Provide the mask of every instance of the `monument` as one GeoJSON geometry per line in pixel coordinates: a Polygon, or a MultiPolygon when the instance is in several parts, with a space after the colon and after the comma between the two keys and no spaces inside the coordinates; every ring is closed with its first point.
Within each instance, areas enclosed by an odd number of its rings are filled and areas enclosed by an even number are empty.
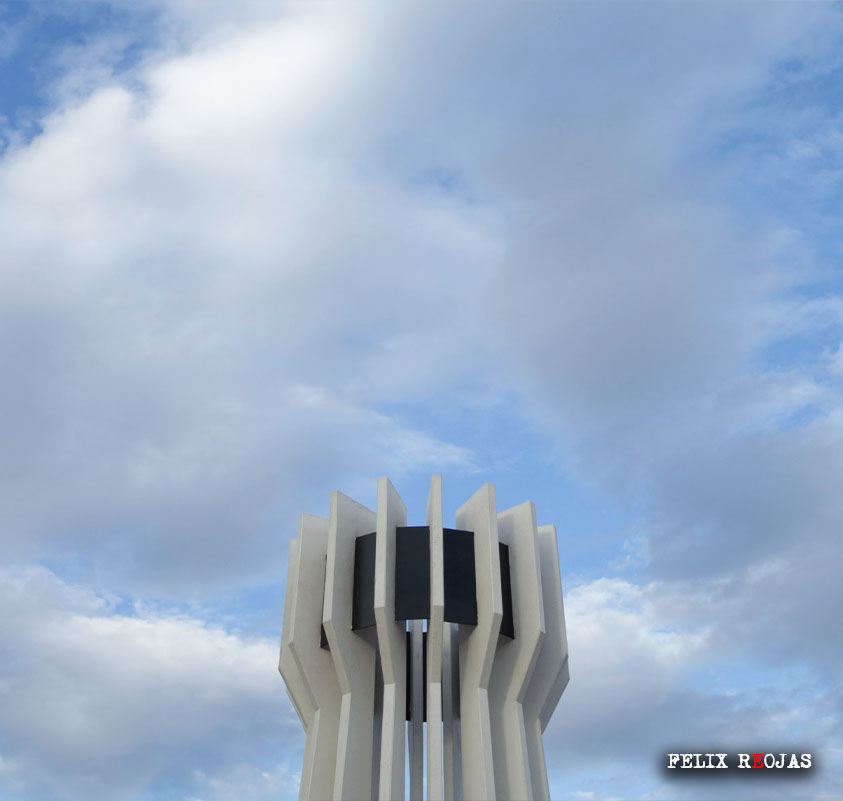
{"type": "Polygon", "coordinates": [[[378,481],[376,513],[336,491],[331,496],[329,519],[302,514],[298,534],[290,546],[279,669],[306,733],[299,799],[405,799],[405,763],[409,763],[409,796],[415,800],[549,799],[542,734],[568,682],[568,657],[555,526],[537,526],[535,506],[530,501],[498,514],[493,484],[483,485],[456,513],[455,528],[444,528],[441,476],[432,477],[424,526],[408,526],[406,507],[387,477],[378,481]]]}

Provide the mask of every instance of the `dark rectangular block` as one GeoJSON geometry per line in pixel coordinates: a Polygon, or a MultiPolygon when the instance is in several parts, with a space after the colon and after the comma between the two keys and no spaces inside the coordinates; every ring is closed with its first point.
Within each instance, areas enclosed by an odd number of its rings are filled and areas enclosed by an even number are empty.
{"type": "Polygon", "coordinates": [[[352,621],[352,630],[358,630],[375,626],[374,603],[375,555],[375,532],[356,537],[355,544],[352,621]]]}
{"type": "Polygon", "coordinates": [[[512,599],[511,578],[509,551],[509,546],[503,543],[499,543],[499,548],[503,613],[500,630],[500,634],[514,640],[514,625],[512,599]]]}
{"type": "MultiPolygon", "coordinates": [[[[409,721],[413,718],[412,699],[411,686],[412,688],[412,635],[409,629],[406,633],[406,642],[407,646],[406,651],[406,720],[409,721]]],[[[422,683],[423,691],[422,706],[422,712],[423,722],[426,722],[427,676],[427,631],[423,632],[422,683]]]]}
{"type": "Polygon", "coordinates": [[[444,533],[444,580],[445,600],[444,621],[473,625],[477,625],[477,606],[474,549],[474,532],[445,528],[444,533]]]}
{"type": "Polygon", "coordinates": [[[412,527],[397,527],[396,532],[395,599],[395,620],[428,619],[430,614],[430,554],[429,529],[426,525],[412,527]]]}

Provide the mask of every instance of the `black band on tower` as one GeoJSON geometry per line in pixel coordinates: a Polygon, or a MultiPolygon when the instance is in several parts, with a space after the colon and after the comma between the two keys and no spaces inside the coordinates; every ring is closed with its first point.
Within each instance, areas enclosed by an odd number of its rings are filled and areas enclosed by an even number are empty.
{"type": "Polygon", "coordinates": [[[429,619],[430,614],[430,535],[428,526],[396,527],[395,603],[395,620],[429,619]]]}
{"type": "Polygon", "coordinates": [[[474,545],[474,532],[445,528],[443,541],[444,553],[444,589],[445,599],[444,620],[448,622],[477,625],[477,608],[474,545]]]}
{"type": "Polygon", "coordinates": [[[500,634],[512,639],[515,637],[512,601],[510,559],[510,550],[508,545],[499,542],[499,548],[502,598],[503,613],[500,630],[500,634]]]}
{"type": "MultiPolygon", "coordinates": [[[[427,525],[396,528],[395,599],[395,620],[430,619],[430,534],[427,525]]],[[[477,606],[473,532],[447,528],[443,530],[444,584],[445,598],[444,621],[468,625],[477,625],[477,606]]],[[[355,538],[355,549],[352,621],[352,630],[360,630],[375,626],[374,603],[374,588],[376,533],[372,532],[355,538]]],[[[515,637],[512,601],[510,555],[508,545],[499,542],[500,571],[503,612],[500,633],[511,639],[515,637]]],[[[321,640],[324,648],[328,645],[323,631],[321,640]]]]}
{"type": "Polygon", "coordinates": [[[358,536],[355,541],[354,577],[353,581],[352,612],[352,630],[359,630],[375,626],[374,600],[375,567],[376,545],[376,533],[372,532],[367,534],[358,536]]]}

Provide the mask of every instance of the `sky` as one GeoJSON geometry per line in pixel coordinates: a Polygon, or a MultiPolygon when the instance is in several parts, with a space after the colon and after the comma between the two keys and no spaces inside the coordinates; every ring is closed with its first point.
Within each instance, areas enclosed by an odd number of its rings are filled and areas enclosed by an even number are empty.
{"type": "Polygon", "coordinates": [[[555,800],[843,799],[842,581],[843,377],[843,10],[839,4],[675,2],[347,4],[204,0],[1,0],[0,16],[0,801],[274,801],[296,798],[304,737],[277,670],[288,547],[302,512],[326,516],[334,489],[374,507],[378,476],[389,476],[407,504],[409,523],[422,522],[431,474],[443,475],[446,519],[484,482],[496,484],[499,511],[529,500],[558,532],[572,679],[543,738],[555,800]],[[811,752],[816,767],[797,776],[674,777],[662,768],[667,751],[811,752]]]}

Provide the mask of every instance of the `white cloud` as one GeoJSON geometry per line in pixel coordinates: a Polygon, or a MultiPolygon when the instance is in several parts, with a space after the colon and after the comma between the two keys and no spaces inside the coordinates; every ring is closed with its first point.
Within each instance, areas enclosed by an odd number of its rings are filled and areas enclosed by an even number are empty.
{"type": "MultiPolygon", "coordinates": [[[[810,225],[738,196],[736,186],[755,166],[768,189],[785,169],[792,186],[834,186],[834,171],[811,173],[806,152],[834,153],[836,120],[801,114],[789,147],[741,155],[734,133],[772,128],[790,112],[766,91],[790,84],[775,73],[782,60],[799,61],[840,33],[836,13],[815,6],[737,7],[725,18],[717,8],[616,7],[611,15],[574,5],[492,10],[372,7],[359,16],[335,6],[287,7],[154,1],[163,46],[118,80],[104,67],[123,44],[105,42],[62,83],[73,100],[45,118],[43,135],[7,151],[0,166],[0,367],[9,380],[0,398],[5,545],[21,558],[73,556],[118,592],[194,598],[279,576],[284,545],[300,510],[323,512],[327,490],[371,485],[372,475],[483,468],[489,455],[432,433],[429,421],[448,406],[470,414],[516,393],[532,421],[558,443],[558,463],[636,518],[649,574],[640,584],[608,578],[577,588],[569,599],[572,682],[550,737],[590,765],[633,744],[639,771],[658,736],[688,729],[714,736],[724,719],[734,733],[788,730],[784,682],[757,704],[745,686],[718,694],[686,684],[687,671],[739,659],[826,672],[840,660],[839,644],[827,635],[838,607],[840,403],[833,380],[839,356],[777,369],[763,352],[799,337],[820,355],[840,318],[837,298],[794,300],[793,289],[828,276],[812,251],[810,225]],[[403,403],[425,409],[424,421],[394,410],[403,403]]],[[[261,733],[289,731],[266,711],[278,688],[255,667],[275,646],[233,636],[194,620],[116,615],[109,599],[33,571],[22,581],[7,573],[4,593],[26,627],[7,621],[9,726],[18,750],[2,755],[3,777],[25,776],[40,759],[44,796],[68,770],[76,797],[125,797],[190,761],[197,766],[191,791],[205,798],[259,797],[288,786],[290,764],[217,750],[219,727],[252,716],[261,733]],[[56,709],[56,726],[31,713],[40,704],[56,709]],[[99,776],[102,756],[111,755],[112,771],[99,776]]],[[[839,710],[839,698],[816,691],[803,705],[802,732],[821,731],[822,702],[839,710]]],[[[572,787],[572,792],[618,795],[617,785],[572,787]]],[[[504,412],[493,428],[504,447],[511,418],[504,412]]]]}
{"type": "Polygon", "coordinates": [[[245,763],[236,767],[226,775],[209,776],[201,772],[196,776],[197,785],[201,788],[201,796],[188,801],[228,801],[235,798],[239,801],[275,801],[282,798],[294,799],[298,797],[300,777],[298,769],[294,770],[287,764],[283,763],[269,770],[256,769],[253,765],[245,763]]]}
{"type": "MultiPolygon", "coordinates": [[[[547,735],[561,749],[575,749],[579,757],[595,758],[601,751],[610,752],[656,710],[668,707],[679,691],[683,674],[707,652],[710,633],[705,627],[694,629],[687,624],[668,628],[662,610],[650,599],[648,590],[618,579],[600,579],[567,591],[565,607],[569,642],[571,681],[547,735]]],[[[649,727],[647,732],[640,731],[633,750],[650,749],[653,732],[649,727]]]]}
{"type": "Polygon", "coordinates": [[[379,403],[469,385],[473,376],[449,350],[460,352],[477,336],[472,309],[460,309],[474,272],[496,251],[494,240],[467,211],[433,198],[421,201],[370,174],[360,173],[325,145],[341,122],[344,88],[354,77],[354,36],[317,14],[315,19],[263,27],[150,67],[143,92],[112,86],[96,91],[82,104],[46,119],[44,135],[6,157],[0,175],[4,246],[9,254],[3,272],[4,366],[18,377],[2,401],[8,436],[6,499],[10,524],[4,532],[23,556],[32,556],[70,525],[107,560],[108,573],[137,579],[145,589],[181,594],[186,574],[201,569],[206,594],[224,570],[229,584],[249,574],[263,581],[281,516],[291,531],[300,505],[358,475],[471,464],[471,454],[376,409],[379,403]],[[306,402],[299,387],[317,387],[320,401],[306,402]],[[454,334],[447,321],[459,318],[464,326],[454,334]],[[440,288],[447,283],[455,293],[443,299],[440,288]],[[198,563],[193,555],[200,539],[204,553],[198,563]],[[244,528],[257,533],[244,542],[244,528]]]}
{"type": "Polygon", "coordinates": [[[294,764],[301,745],[300,725],[286,697],[277,670],[277,642],[232,635],[191,618],[131,617],[115,613],[111,602],[87,590],[64,583],[42,568],[23,568],[16,572],[4,569],[0,586],[5,613],[2,622],[3,656],[0,680],[4,711],[0,727],[5,748],[2,769],[11,786],[19,785],[26,797],[86,800],[128,798],[173,776],[181,783],[190,782],[193,768],[203,775],[197,786],[220,786],[234,780],[246,759],[254,766],[269,759],[274,766],[264,783],[292,797],[290,767],[278,766],[278,756],[288,747],[294,764]]]}
{"type": "Polygon", "coordinates": [[[734,652],[734,616],[747,615],[743,636],[759,619],[730,605],[730,588],[702,587],[654,582],[641,587],[619,579],[599,579],[566,591],[566,619],[569,641],[571,681],[544,736],[553,798],[614,797],[667,799],[680,798],[764,798],[772,791],[779,797],[798,798],[833,790],[840,765],[834,748],[839,739],[839,725],[826,712],[840,703],[822,676],[809,673],[782,682],[780,668],[747,667],[734,652]],[[792,748],[813,751],[824,766],[802,782],[749,784],[742,781],[667,781],[662,769],[666,752],[721,750],[732,754],[752,748],[783,748],[792,743],[792,748]],[[722,636],[720,629],[731,625],[731,636],[722,636]]]}
{"type": "MultiPolygon", "coordinates": [[[[428,406],[484,404],[488,393],[519,383],[529,408],[561,436],[567,458],[619,492],[638,491],[626,474],[649,481],[661,458],[710,435],[711,405],[766,331],[771,277],[754,267],[764,241],[728,221],[724,210],[681,191],[678,152],[652,145],[693,124],[696,112],[684,103],[645,113],[611,89],[617,73],[595,62],[591,96],[577,80],[552,81],[533,61],[551,35],[533,20],[517,23],[537,41],[505,59],[515,82],[499,84],[500,19],[482,21],[487,45],[467,53],[458,34],[477,20],[459,15],[445,32],[436,13],[376,14],[364,19],[322,10],[226,28],[189,51],[140,65],[130,85],[98,88],[85,102],[47,118],[43,136],[6,156],[0,176],[4,248],[4,365],[17,376],[2,409],[15,459],[6,468],[11,523],[5,535],[21,543],[53,542],[70,525],[88,542],[111,548],[109,568],[178,591],[166,574],[188,571],[198,535],[208,546],[202,571],[211,587],[215,565],[244,576],[266,562],[265,535],[246,548],[234,532],[293,517],[283,495],[302,497],[322,469],[322,492],[355,474],[397,472],[430,460],[470,465],[466,451],[378,411],[382,404],[409,399],[428,406]],[[332,407],[291,403],[296,386],[316,386],[335,399],[332,407]],[[594,105],[618,121],[598,137],[582,137],[594,105]],[[443,169],[455,171],[457,192],[418,181],[443,169]],[[469,93],[500,92],[500,105],[468,103],[469,93]],[[412,29],[411,47],[395,44],[412,29]]],[[[723,108],[763,80],[772,58],[791,45],[791,15],[779,9],[769,20],[742,15],[735,31],[703,12],[695,27],[675,18],[676,36],[696,43],[700,24],[725,36],[728,65],[711,63],[706,48],[653,48],[643,69],[655,98],[672,96],[681,74],[702,106],[725,91],[717,76],[731,72],[723,108]],[[753,48],[737,47],[737,29],[754,31],[753,48]]],[[[651,17],[647,12],[627,31],[611,28],[612,40],[628,49],[651,17]]],[[[571,53],[584,60],[579,33],[564,38],[571,53]]],[[[571,9],[572,21],[590,31],[588,18],[571,9]]]]}

